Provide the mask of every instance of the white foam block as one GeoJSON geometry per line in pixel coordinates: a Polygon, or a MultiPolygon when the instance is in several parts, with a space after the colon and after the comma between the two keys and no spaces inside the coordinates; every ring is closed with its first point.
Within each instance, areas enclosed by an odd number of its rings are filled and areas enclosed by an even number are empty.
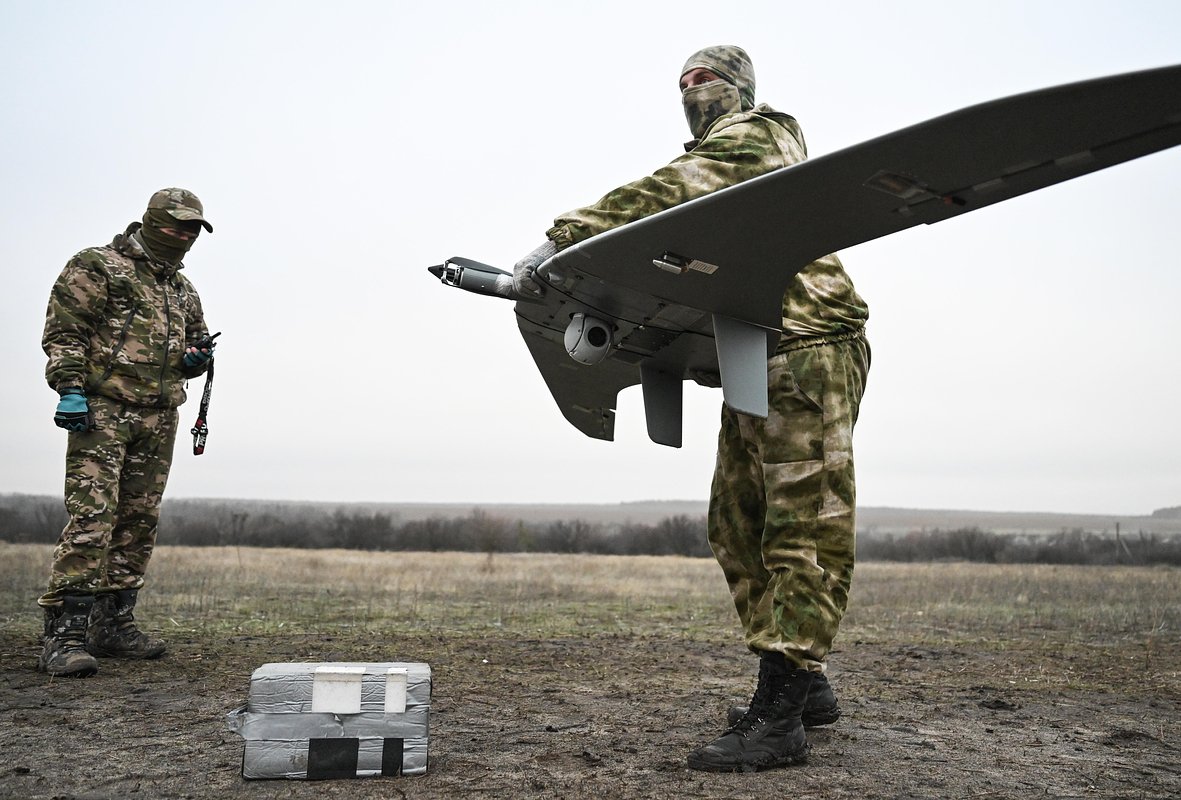
{"type": "Polygon", "coordinates": [[[313,675],[312,712],[323,712],[339,714],[358,714],[361,709],[361,692],[364,667],[358,666],[325,665],[316,668],[313,675]]]}
{"type": "Polygon", "coordinates": [[[408,674],[407,668],[390,667],[387,674],[384,711],[388,714],[400,714],[405,713],[406,709],[408,674]]]}

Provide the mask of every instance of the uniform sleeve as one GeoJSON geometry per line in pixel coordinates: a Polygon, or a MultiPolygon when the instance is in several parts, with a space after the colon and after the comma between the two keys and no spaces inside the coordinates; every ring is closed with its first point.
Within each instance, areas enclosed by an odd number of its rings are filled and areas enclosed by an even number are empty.
{"type": "Polygon", "coordinates": [[[601,233],[793,163],[804,156],[786,142],[786,131],[774,122],[754,114],[744,114],[736,121],[717,129],[691,151],[646,177],[613,190],[594,204],[562,214],[546,235],[562,249],[601,233]]]}
{"type": "Polygon", "coordinates": [[[88,367],[90,342],[107,301],[108,289],[105,275],[95,268],[83,251],[68,262],[51,289],[42,341],[42,347],[48,358],[45,375],[48,385],[55,390],[70,387],[84,388],[88,367]]]}
{"type": "MultiPolygon", "coordinates": [[[[204,317],[202,304],[196,289],[189,283],[186,293],[190,304],[186,313],[185,348],[194,346],[198,341],[209,333],[204,317]]],[[[195,368],[184,367],[182,362],[181,372],[188,378],[196,377],[208,370],[208,361],[195,368]]]]}

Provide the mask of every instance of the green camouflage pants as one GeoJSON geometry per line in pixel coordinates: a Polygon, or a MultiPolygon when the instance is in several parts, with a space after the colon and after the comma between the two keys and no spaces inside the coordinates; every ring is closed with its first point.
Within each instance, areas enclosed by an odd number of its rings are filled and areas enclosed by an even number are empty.
{"type": "Polygon", "coordinates": [[[782,652],[794,665],[821,671],[847,604],[854,565],[855,525],[855,488],[852,435],[870,364],[869,343],[860,335],[841,341],[830,341],[775,355],[769,362],[769,417],[765,420],[723,409],[717,460],[708,515],[709,542],[726,578],[750,649],[782,652]]]}
{"type": "Polygon", "coordinates": [[[98,429],[69,433],[66,461],[65,506],[70,518],[54,551],[49,587],[39,601],[42,606],[57,604],[63,594],[139,589],[155,544],[161,501],[170,468],[179,415],[175,408],[161,409],[130,406],[99,396],[88,397],[98,429]]]}

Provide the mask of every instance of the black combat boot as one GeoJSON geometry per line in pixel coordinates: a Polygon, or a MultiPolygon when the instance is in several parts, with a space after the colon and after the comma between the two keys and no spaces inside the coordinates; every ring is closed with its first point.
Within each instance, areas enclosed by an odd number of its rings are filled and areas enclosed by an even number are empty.
{"type": "MultiPolygon", "coordinates": [[[[832,687],[823,673],[814,673],[812,682],[801,718],[805,728],[822,726],[834,723],[842,715],[832,687]]],[[[747,713],[748,706],[732,706],[728,709],[727,724],[732,727],[747,713]]]]}
{"type": "Polygon", "coordinates": [[[42,652],[38,662],[38,669],[52,676],[86,677],[96,673],[98,668],[97,660],[86,650],[87,625],[95,598],[91,595],[64,595],[61,605],[44,607],[45,617],[42,652]]]}
{"type": "Polygon", "coordinates": [[[94,604],[86,640],[86,648],[93,656],[132,659],[152,659],[160,656],[167,650],[164,642],[148,636],[136,627],[133,612],[137,599],[138,589],[127,589],[99,595],[94,604]]]}
{"type": "Polygon", "coordinates": [[[758,684],[749,707],[745,714],[719,738],[689,754],[688,766],[693,769],[723,772],[741,771],[745,772],[800,763],[806,759],[809,748],[801,718],[814,674],[807,670],[790,667],[781,653],[764,652],[761,656],[758,684]]]}

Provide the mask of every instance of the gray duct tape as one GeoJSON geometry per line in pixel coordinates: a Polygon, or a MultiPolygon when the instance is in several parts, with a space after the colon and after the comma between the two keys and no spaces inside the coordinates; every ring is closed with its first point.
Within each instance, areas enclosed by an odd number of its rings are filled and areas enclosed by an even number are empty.
{"type": "Polygon", "coordinates": [[[329,713],[257,713],[242,707],[227,714],[227,726],[247,740],[299,739],[345,737],[411,738],[426,737],[429,713],[427,708],[409,709],[404,714],[390,715],[372,712],[341,715],[329,713]]]}

